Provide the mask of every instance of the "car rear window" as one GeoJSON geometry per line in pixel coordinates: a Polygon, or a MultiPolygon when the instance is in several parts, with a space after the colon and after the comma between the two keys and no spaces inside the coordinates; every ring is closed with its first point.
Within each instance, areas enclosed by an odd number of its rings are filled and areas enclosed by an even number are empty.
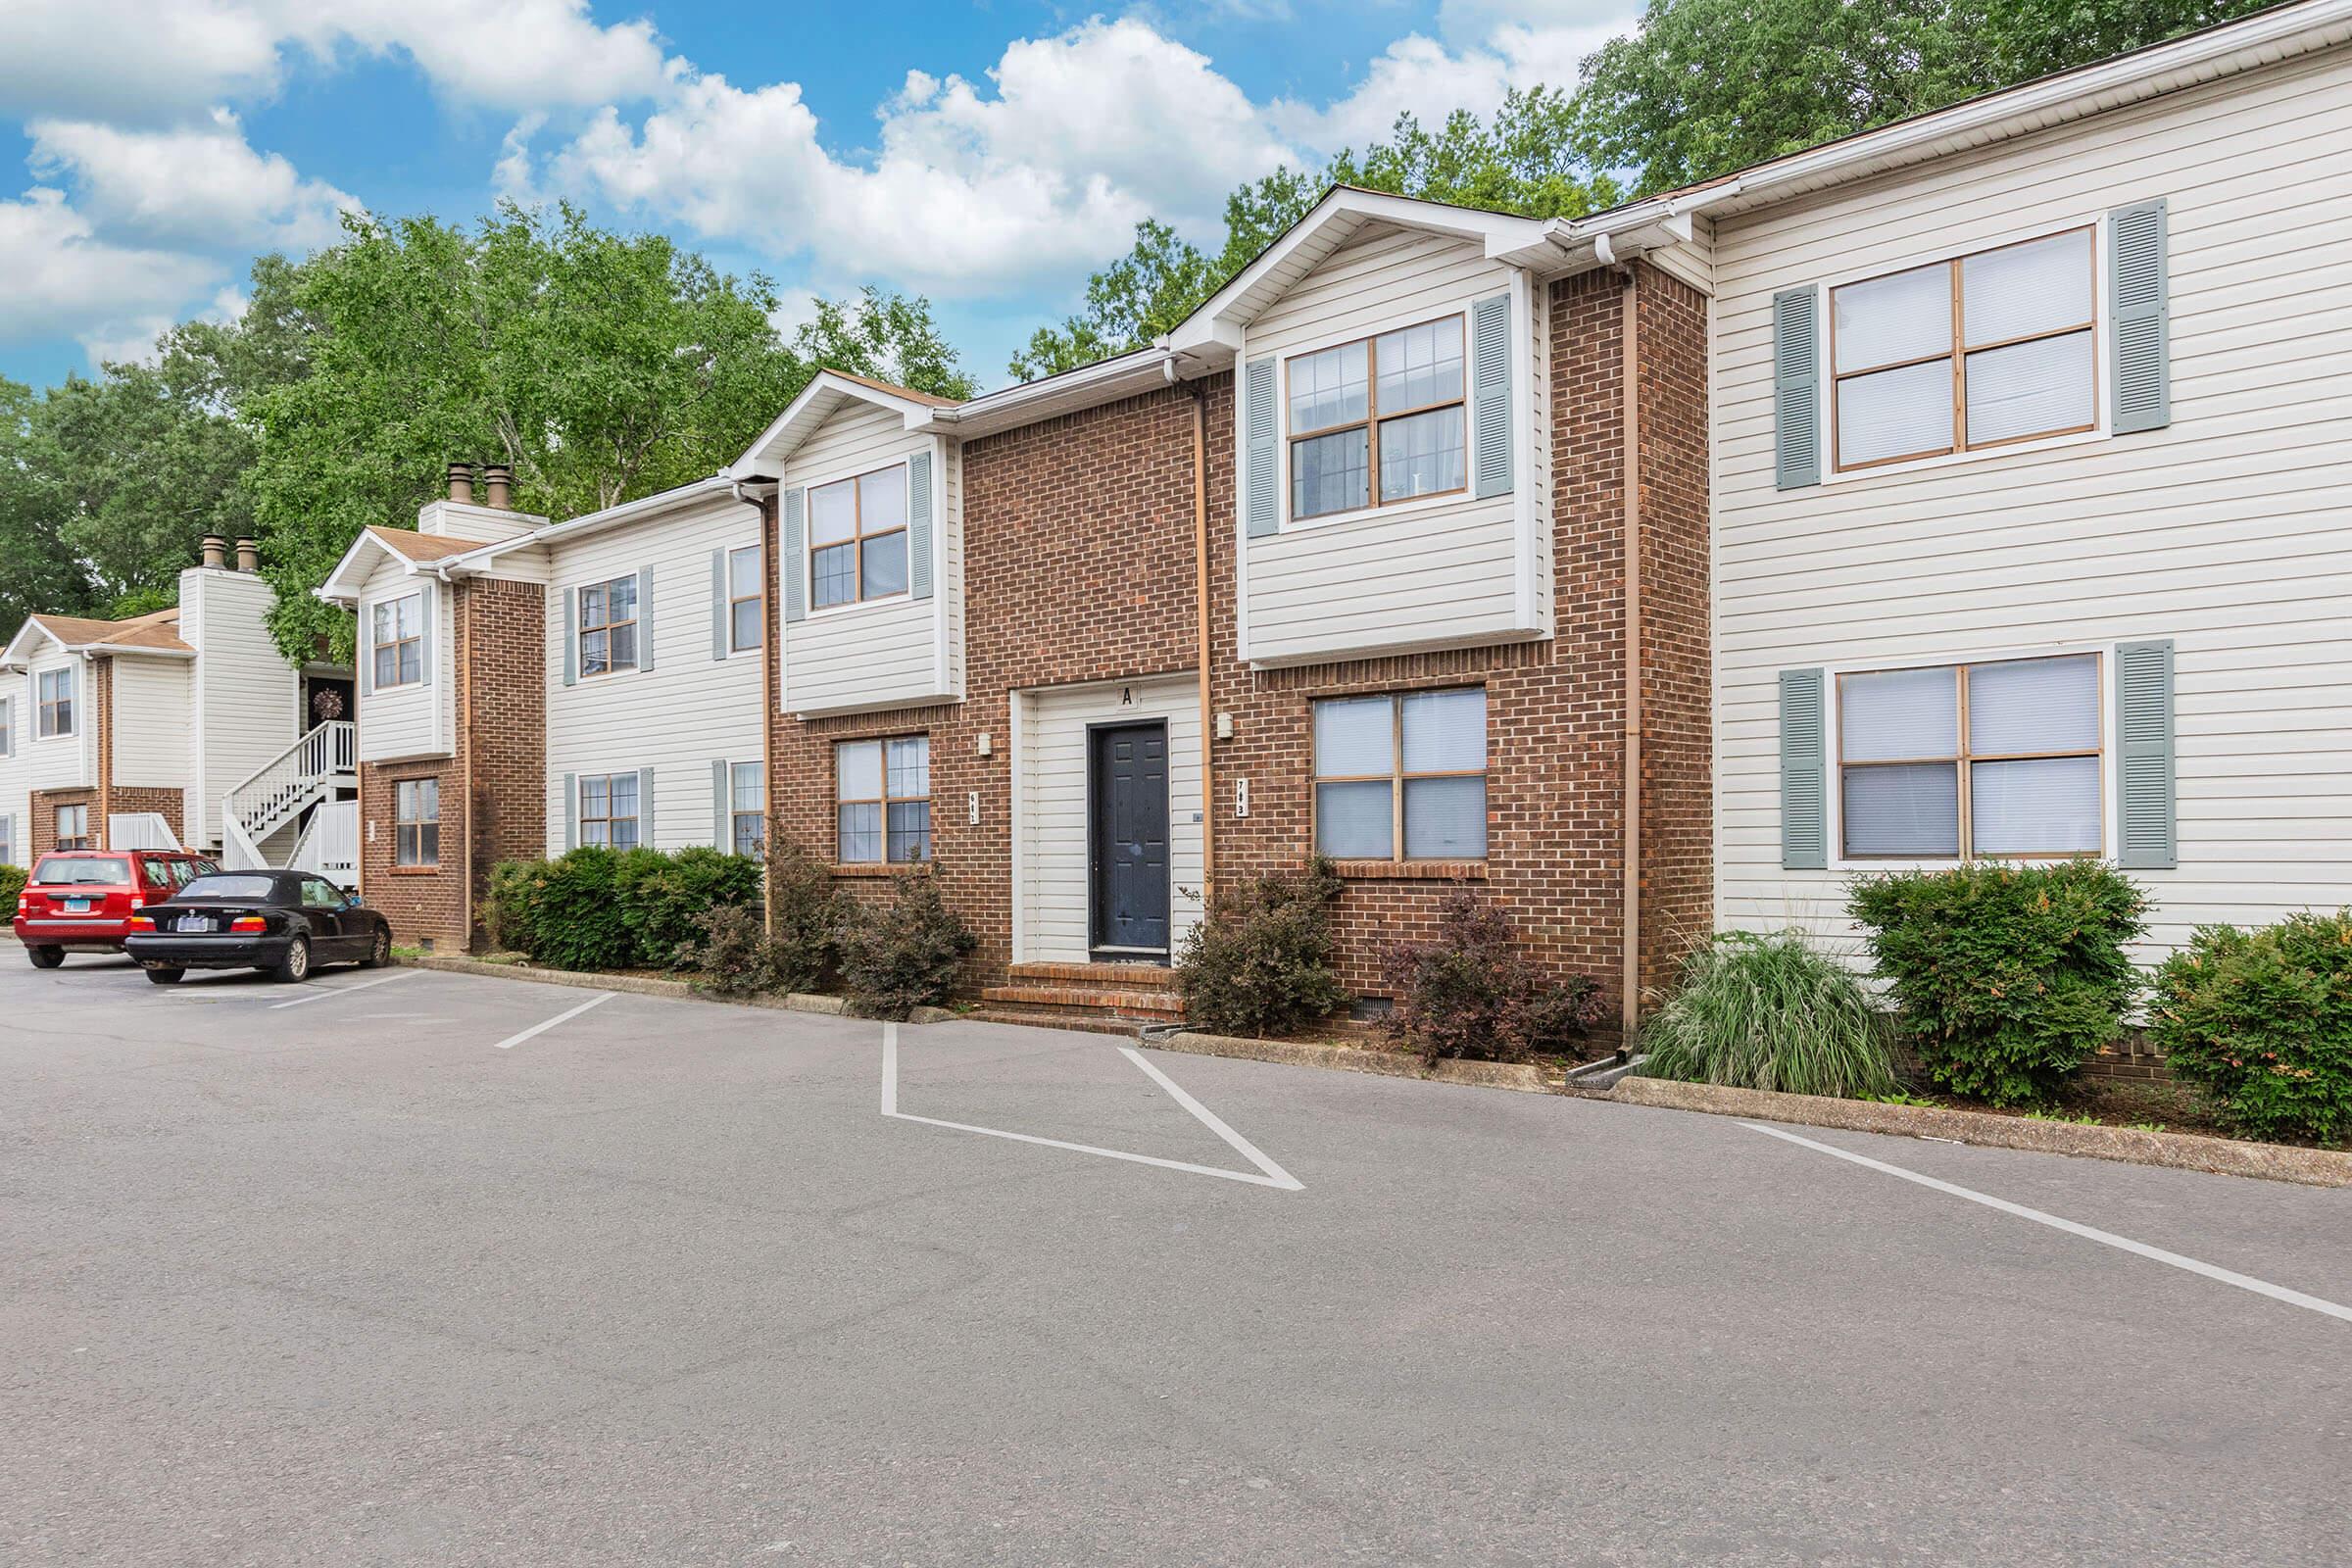
{"type": "Polygon", "coordinates": [[[54,856],[44,858],[35,865],[31,882],[45,886],[129,886],[132,880],[130,862],[126,857],[71,858],[54,856]]]}
{"type": "Polygon", "coordinates": [[[262,899],[270,897],[274,886],[271,878],[257,875],[219,874],[200,876],[190,881],[177,896],[193,899],[212,898],[235,900],[262,899]]]}

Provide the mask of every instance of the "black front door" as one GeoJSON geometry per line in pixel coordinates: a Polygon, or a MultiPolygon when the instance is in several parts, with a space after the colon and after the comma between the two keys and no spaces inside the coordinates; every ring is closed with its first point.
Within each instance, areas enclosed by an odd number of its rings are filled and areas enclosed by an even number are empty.
{"type": "Polygon", "coordinates": [[[1099,728],[1091,731],[1090,829],[1092,869],[1092,944],[1105,958],[1166,956],[1170,935],[1169,801],[1166,725],[1153,723],[1099,728]]]}

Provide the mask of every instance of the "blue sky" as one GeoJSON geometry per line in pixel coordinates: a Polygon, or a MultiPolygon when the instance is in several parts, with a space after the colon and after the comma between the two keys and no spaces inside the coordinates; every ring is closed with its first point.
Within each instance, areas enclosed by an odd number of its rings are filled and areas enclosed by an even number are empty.
{"type": "Polygon", "coordinates": [[[929,295],[969,368],[992,386],[1031,329],[1070,309],[1089,271],[1126,249],[1134,221],[1151,213],[1210,240],[1226,190],[1283,162],[1298,164],[1375,137],[1401,112],[1488,111],[1509,85],[1569,81],[1583,53],[1633,23],[1634,0],[1186,0],[1096,10],[1028,3],[802,8],[636,0],[0,0],[0,374],[42,386],[108,357],[134,357],[172,319],[232,314],[252,256],[330,242],[341,208],[470,219],[504,197],[575,200],[605,222],[666,231],[733,271],[764,270],[786,297],[778,321],[789,327],[814,295],[845,295],[867,282],[929,295]]]}

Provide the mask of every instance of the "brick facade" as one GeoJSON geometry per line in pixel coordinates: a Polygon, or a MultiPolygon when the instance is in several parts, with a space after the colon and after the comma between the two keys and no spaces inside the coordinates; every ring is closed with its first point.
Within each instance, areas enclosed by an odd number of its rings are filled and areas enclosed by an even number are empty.
{"type": "Polygon", "coordinates": [[[56,849],[56,813],[59,807],[80,805],[88,808],[93,843],[104,819],[99,808],[99,792],[94,788],[77,788],[31,791],[28,798],[28,813],[31,818],[29,836],[29,855],[34,858],[56,849]]]}
{"type": "Polygon", "coordinates": [[[361,879],[366,898],[390,920],[397,940],[460,952],[476,947],[480,936],[476,912],[492,867],[503,859],[539,858],[546,850],[546,716],[545,590],[537,583],[468,577],[451,585],[457,678],[453,753],[447,757],[400,762],[363,762],[360,767],[361,879]],[[399,782],[430,778],[440,785],[439,863],[430,869],[396,867],[395,788],[399,782]]]}
{"type": "MultiPolygon", "coordinates": [[[[931,738],[934,875],[981,939],[965,977],[973,988],[1003,981],[1012,954],[1010,694],[1027,688],[1177,674],[1198,670],[1193,449],[1197,398],[1206,425],[1211,709],[1233,715],[1233,738],[1209,742],[1216,884],[1301,864],[1310,852],[1311,702],[1325,696],[1482,683],[1488,692],[1490,852],[1484,863],[1348,867],[1339,912],[1345,980],[1359,992],[1378,993],[1378,950],[1391,939],[1432,936],[1449,883],[1466,880],[1502,905],[1546,969],[1592,975],[1617,997],[1622,918],[1625,598],[1621,468],[1622,280],[1597,271],[1553,285],[1551,322],[1556,635],[1546,641],[1252,671],[1237,659],[1232,377],[1227,373],[969,441],[963,449],[967,694],[963,704],[808,720],[770,712],[772,834],[831,856],[834,741],[923,732],[931,738]],[[1234,779],[1250,780],[1251,814],[1233,816],[1234,779]],[[992,756],[977,755],[978,733],[994,736],[992,756]]],[[[1640,269],[1644,705],[1642,984],[1663,981],[1682,945],[1710,926],[1711,883],[1705,301],[1686,284],[1640,269]]]]}

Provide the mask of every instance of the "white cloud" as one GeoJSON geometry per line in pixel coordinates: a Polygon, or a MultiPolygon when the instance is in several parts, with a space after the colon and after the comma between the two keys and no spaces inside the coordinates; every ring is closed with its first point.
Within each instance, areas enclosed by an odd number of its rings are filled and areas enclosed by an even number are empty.
{"type": "Polygon", "coordinates": [[[891,279],[947,293],[981,292],[1092,264],[1124,248],[1133,223],[1151,213],[1196,224],[1214,215],[1229,188],[1293,155],[1247,97],[1201,56],[1134,20],[1095,20],[1052,38],[1011,43],[985,83],[912,71],[880,116],[880,150],[868,165],[843,161],[820,144],[818,122],[794,82],[741,90],[717,74],[694,78],[633,127],[610,107],[551,161],[558,186],[594,188],[610,199],[778,251],[808,251],[821,270],[891,279]]]}
{"type": "Polygon", "coordinates": [[[0,99],[26,113],[153,122],[173,120],[211,104],[271,92],[282,79],[289,51],[330,61],[348,52],[407,55],[440,90],[466,102],[515,109],[628,101],[663,91],[674,72],[649,20],[597,24],[586,0],[0,0],[0,99]]]}
{"type": "Polygon", "coordinates": [[[171,251],[122,245],[101,238],[88,218],[69,204],[63,191],[36,186],[19,201],[0,201],[0,274],[10,281],[0,292],[0,341],[74,335],[93,352],[122,352],[126,344],[139,353],[192,295],[218,284],[221,268],[207,259],[171,251]]]}
{"type": "Polygon", "coordinates": [[[34,145],[29,161],[37,176],[54,181],[69,174],[78,187],[78,210],[111,234],[182,245],[252,245],[308,250],[333,241],[339,232],[338,213],[360,207],[357,199],[325,182],[304,178],[282,155],[258,153],[248,144],[236,116],[217,108],[204,122],[164,130],[136,130],[86,122],[38,121],[26,127],[34,145]]]}

